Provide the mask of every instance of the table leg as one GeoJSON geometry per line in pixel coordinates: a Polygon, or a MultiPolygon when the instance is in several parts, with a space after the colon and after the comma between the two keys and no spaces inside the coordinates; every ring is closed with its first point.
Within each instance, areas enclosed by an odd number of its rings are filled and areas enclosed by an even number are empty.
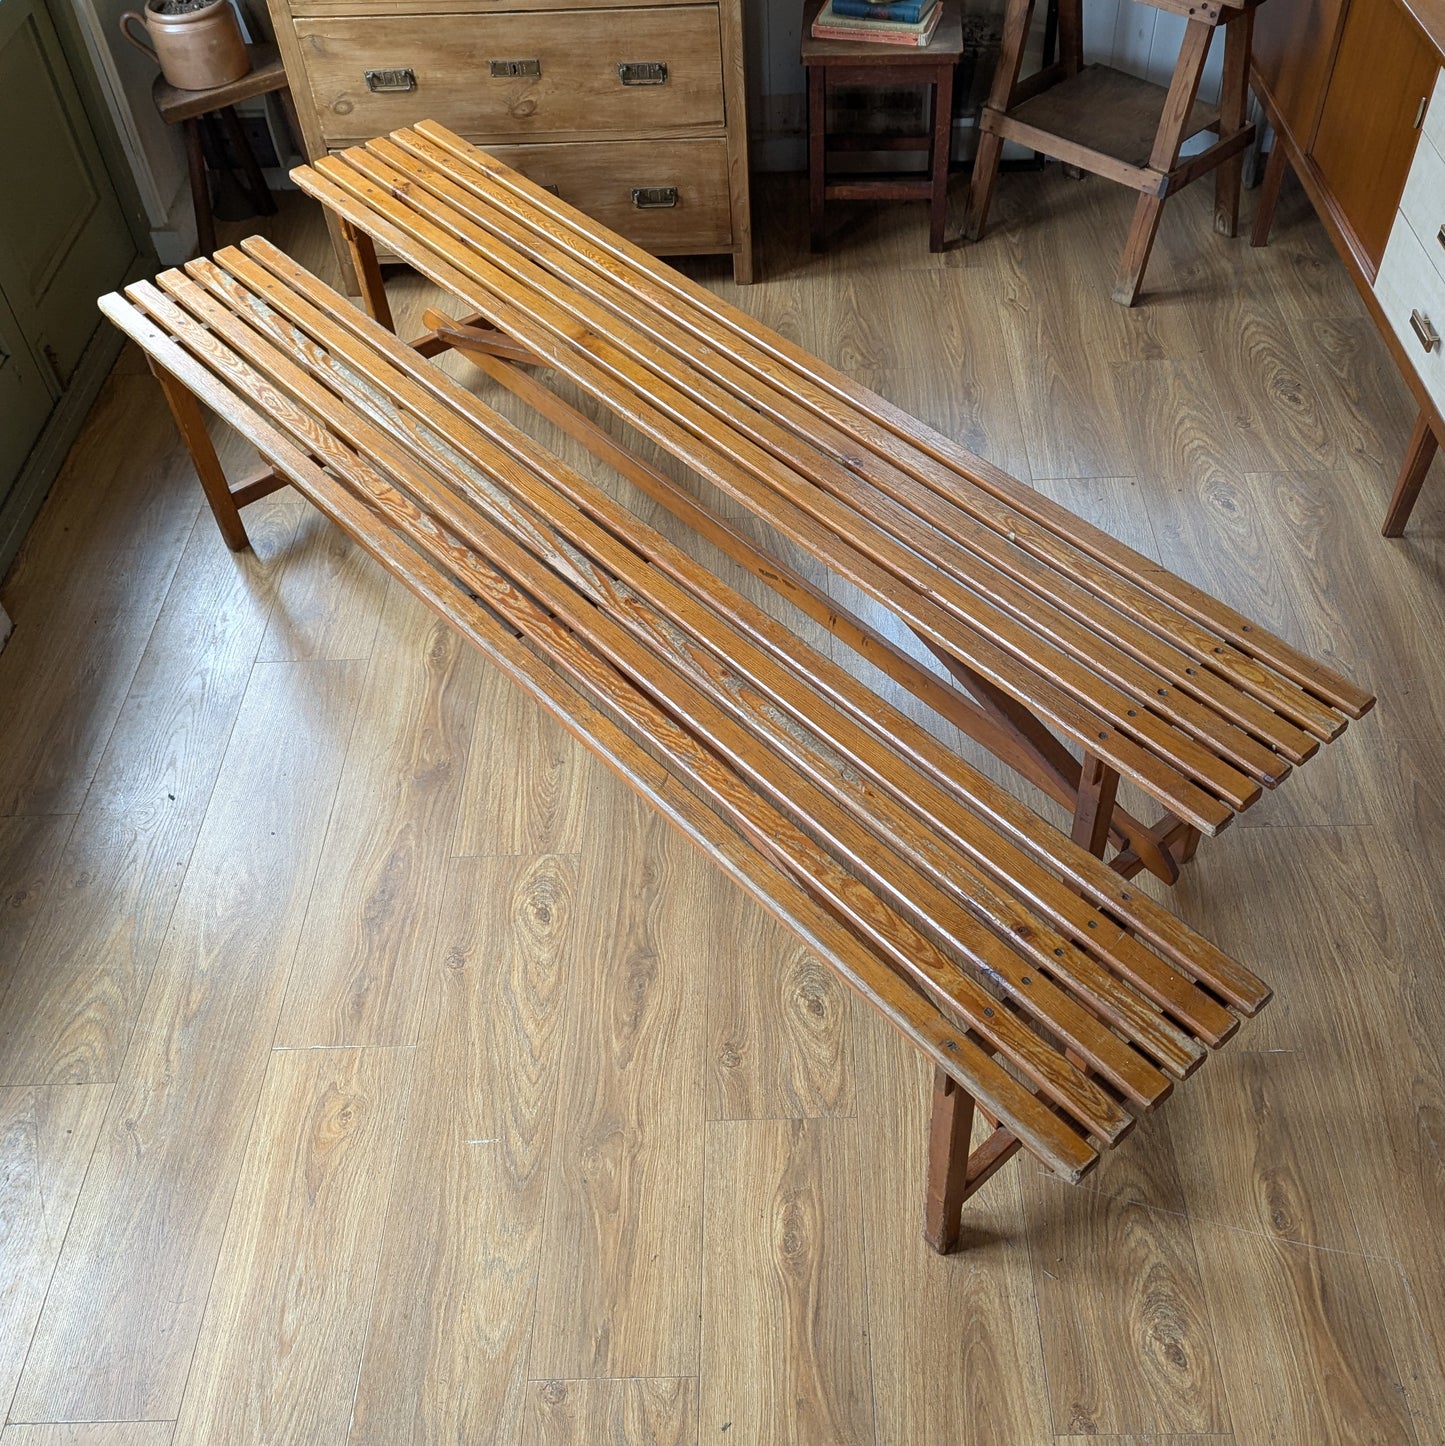
{"type": "Polygon", "coordinates": [[[808,88],[808,120],[810,247],[814,253],[824,250],[824,199],[826,156],[826,66],[814,65],[807,68],[808,88]]]}
{"type": "Polygon", "coordinates": [[[246,177],[251,203],[258,215],[274,215],[277,208],[261,169],[234,108],[227,105],[220,110],[220,117],[228,139],[246,177]]]}
{"type": "Polygon", "coordinates": [[[937,253],[944,249],[947,212],[947,195],[951,155],[953,67],[951,63],[940,68],[933,89],[933,114],[931,160],[930,251],[937,253]]]}
{"type": "Polygon", "coordinates": [[[200,121],[197,116],[186,120],[183,125],[193,206],[197,230],[197,250],[199,255],[208,255],[216,249],[216,240],[200,121]]]}

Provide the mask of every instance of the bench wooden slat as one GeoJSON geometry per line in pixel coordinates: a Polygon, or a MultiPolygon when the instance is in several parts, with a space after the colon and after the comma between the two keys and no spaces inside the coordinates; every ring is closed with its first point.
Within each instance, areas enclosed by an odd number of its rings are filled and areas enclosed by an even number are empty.
{"type": "MultiPolygon", "coordinates": [[[[542,217],[521,203],[511,215],[503,209],[510,194],[470,166],[411,130],[369,143],[365,150],[387,159],[546,269],[631,322],[754,408],[758,407],[819,447],[829,459],[844,464],[1031,592],[1043,597],[1214,711],[1184,715],[1176,722],[1192,720],[1244,769],[1270,785],[1287,773],[1273,749],[1300,763],[1317,751],[1318,741],[1154,632],[1118,610],[1117,605],[1072,580],[1060,563],[1096,576],[1099,570],[1081,554],[1045,561],[1020,548],[1011,535],[1028,522],[987,499],[986,519],[967,504],[974,489],[953,486],[947,499],[911,475],[877,447],[878,439],[845,434],[820,407],[808,405],[794,373],[785,387],[760,352],[744,360],[700,337],[655,304],[643,304],[605,273],[574,259],[542,217]],[[1271,745],[1236,751],[1231,729],[1210,727],[1225,719],[1271,745]],[[434,177],[443,176],[451,185],[438,188],[434,177]]],[[[1153,702],[1155,683],[1145,683],[1145,700],[1166,714],[1169,708],[1153,702]]],[[[1342,724],[1331,717],[1324,724],[1333,737],[1342,724]]],[[[1013,610],[1018,616],[1019,594],[1013,593],[1013,610]]],[[[1120,686],[1129,687],[1128,677],[1115,676],[1120,686]]]]}
{"type": "Polygon", "coordinates": [[[1054,856],[1035,839],[1030,857],[956,807],[954,798],[979,811],[1021,807],[905,715],[874,695],[844,669],[803,644],[781,624],[737,594],[721,592],[705,570],[586,481],[566,469],[445,374],[420,362],[410,349],[351,310],[324,313],[303,297],[326,304],[325,288],[268,243],[256,239],[245,246],[267,269],[234,251],[220,252],[215,260],[319,341],[440,426],[480,429],[523,459],[543,459],[556,470],[550,481],[572,502],[626,539],[653,564],[706,599],[780,662],[804,673],[822,696],[809,722],[864,767],[878,761],[855,741],[859,725],[890,745],[889,763],[925,767],[931,776],[921,778],[895,767],[875,772],[875,777],[904,791],[925,821],[965,851],[978,863],[1021,890],[1054,923],[1098,953],[1162,1007],[1177,1015],[1211,1044],[1219,1044],[1237,1028],[1236,1019],[1093,908],[1074,890],[1087,875],[1086,895],[1102,876],[1107,881],[1110,910],[1131,925],[1139,903],[1158,910],[1144,895],[1130,902],[1130,892],[1095,859],[1055,836],[1051,843],[1076,856],[1072,888],[1033,860],[1054,856]],[[374,354],[379,353],[410,385],[388,380],[374,354]],[[829,698],[850,712],[844,719],[823,701],[829,698]],[[448,408],[444,414],[432,408],[432,399],[448,408]]]}
{"type": "MultiPolygon", "coordinates": [[[[884,566],[898,579],[916,583],[973,629],[1009,654],[1012,665],[996,681],[1016,698],[1031,685],[1017,676],[1017,665],[1030,666],[1238,809],[1255,800],[1260,789],[1220,754],[1244,755],[1273,780],[1267,752],[1230,724],[1067,616],[1037,607],[1038,600],[854,475],[658,347],[617,315],[566,291],[547,288],[547,274],[466,216],[463,190],[418,162],[405,173],[381,158],[389,145],[384,140],[367,149],[352,148],[324,169],[335,177],[341,161],[395,195],[405,190],[404,206],[466,242],[471,253],[495,268],[494,274],[474,273],[500,295],[517,302],[529,315],[627,381],[639,396],[683,420],[695,434],[716,441],[720,422],[734,441],[733,454],[758,480],[824,524],[849,548],[884,566]],[[1217,748],[1204,747],[1192,734],[1226,734],[1217,748]],[[685,397],[687,406],[666,405],[685,397]]],[[[751,506],[771,521],[771,497],[753,489],[751,506]]]]}
{"type": "MultiPolygon", "coordinates": [[[[1312,696],[1356,719],[1374,707],[1375,697],[1222,603],[946,438],[726,302],[613,233],[602,231],[577,212],[437,123],[426,120],[413,127],[416,133],[467,161],[576,237],[591,255],[607,257],[617,279],[634,286],[644,281],[669,298],[669,309],[690,322],[703,318],[747,345],[758,345],[790,372],[813,383],[848,406],[849,411],[878,425],[906,450],[925,453],[954,475],[983,490],[1116,575],[1231,644],[1238,656],[1277,671],[1312,696]]],[[[1209,662],[1210,647],[1200,649],[1201,661],[1209,662]]],[[[1169,624],[1163,635],[1174,636],[1176,626],[1169,624]]]]}
{"type": "MultiPolygon", "coordinates": [[[[552,580],[556,577],[486,521],[456,505],[448,489],[421,474],[384,432],[346,409],[296,366],[179,272],[160,278],[195,320],[148,286],[129,287],[128,293],[184,341],[211,356],[222,338],[245,360],[235,377],[284,425],[379,506],[389,522],[473,587],[504,617],[546,647],[553,661],[602,694],[615,697],[619,690],[612,664],[592,652],[574,629],[591,621],[593,637],[615,642],[610,619],[586,616],[552,580]],[[375,469],[378,458],[392,477],[405,477],[406,494],[375,469]],[[328,425],[351,434],[343,447],[328,425]],[[304,407],[283,402],[286,393],[304,400],[304,407]],[[367,461],[350,453],[350,446],[363,448],[367,461]],[[266,376],[250,371],[253,364],[264,364],[266,376]]],[[[916,980],[1034,1080],[1037,1085],[1100,1137],[1113,1143],[1132,1127],[1133,1119],[996,1000],[962,974],[958,965],[731,774],[713,751],[676,722],[662,730],[649,708],[645,733],[763,846],[916,980]]],[[[1149,1067],[1060,994],[1049,1013],[1049,1027],[1116,1082],[1138,1088],[1149,1067]]],[[[669,684],[643,654],[631,688],[615,701],[633,707],[638,683],[672,706],[658,717],[676,717],[729,739],[734,760],[746,743],[708,717],[706,705],[685,682],[669,684]]],[[[1016,996],[1025,1007],[1035,1007],[1038,990],[1016,996]]]]}
{"type": "MultiPolygon", "coordinates": [[[[488,467],[519,498],[677,627],[688,629],[714,651],[698,654],[644,614],[639,634],[781,753],[802,753],[801,767],[868,826],[932,876],[932,880],[1081,998],[1090,1010],[1113,1024],[1179,1078],[1202,1061],[1204,1050],[1104,968],[945,847],[924,805],[958,814],[940,790],[902,765],[882,731],[867,733],[813,692],[808,713],[799,708],[802,685],[816,685],[817,659],[796,643],[784,650],[778,625],[735,595],[729,598],[699,565],[493,414],[485,422],[473,398],[457,389],[445,411],[403,371],[381,364],[381,354],[350,343],[331,320],[291,301],[285,310],[328,349],[365,374],[366,382],[443,432],[449,445],[477,466],[488,467]],[[492,437],[539,473],[501,476],[486,450],[492,437]],[[752,641],[770,632],[792,673],[752,641]],[[893,792],[878,796],[853,771],[860,768],[893,792]],[[744,614],[744,629],[718,626],[728,612],[744,614]],[[772,716],[773,704],[788,710],[796,721],[788,728],[772,716]]],[[[195,262],[187,268],[257,325],[246,293],[209,262],[195,262]]],[[[404,414],[384,418],[391,433],[413,441],[413,422],[404,414]]],[[[1158,1097],[1147,1075],[1130,1096],[1146,1106],[1158,1097]]],[[[1209,1012],[1209,1000],[1188,987],[1187,1012],[1209,1012]]],[[[1026,977],[1030,971],[995,953],[996,967],[1026,977]]],[[[634,602],[608,596],[625,622],[634,602]]],[[[222,256],[242,275],[255,276],[243,260],[222,256]]],[[[1095,946],[1088,931],[1100,923],[1096,915],[1076,929],[1095,946]]],[[[263,276],[256,279],[270,301],[278,293],[263,276]]],[[[1051,1015],[1051,995],[1044,993],[1037,1005],[1051,1015]]],[[[287,338],[273,326],[267,328],[283,345],[287,338]]],[[[1216,1014],[1232,1026],[1233,1019],[1215,1006],[1216,1014]]],[[[424,457],[427,442],[411,450],[424,457]]],[[[988,846],[970,839],[975,851],[988,846]]]]}
{"type": "MultiPolygon", "coordinates": [[[[416,244],[407,225],[424,236],[436,229],[403,214],[397,226],[384,219],[392,206],[381,188],[341,166],[348,186],[334,185],[325,175],[312,174],[306,186],[348,219],[370,231],[428,275],[474,305],[621,416],[747,506],[754,493],[752,478],[725,454],[714,453],[652,407],[634,405],[632,391],[611,381],[607,373],[528,321],[523,314],[438,257],[426,244],[416,244]]],[[[1009,681],[1031,709],[1089,745],[1181,817],[1210,835],[1232,821],[1232,810],[1098,718],[1086,719],[1079,705],[1036,676],[1020,681],[1010,662],[978,637],[968,650],[969,665],[996,681],[1009,681]]],[[[921,634],[954,653],[961,651],[958,632],[940,608],[860,562],[856,555],[830,545],[829,535],[791,515],[779,501],[768,510],[773,524],[908,621],[921,634]]],[[[670,399],[685,412],[691,409],[683,397],[670,399]]]]}
{"type": "Polygon", "coordinates": [[[699,846],[742,887],[792,929],[854,989],[1062,1178],[1077,1182],[1096,1162],[1097,1150],[885,965],[842,924],[741,838],[591,702],[587,701],[480,604],[457,590],[453,580],[378,524],[374,514],[253,407],[223,384],[211,363],[229,378],[236,372],[224,356],[208,353],[208,364],[199,363],[120,295],[101,298],[101,310],[155,360],[257,447],[260,454],[317,506],[558,719],[560,723],[699,846]]]}

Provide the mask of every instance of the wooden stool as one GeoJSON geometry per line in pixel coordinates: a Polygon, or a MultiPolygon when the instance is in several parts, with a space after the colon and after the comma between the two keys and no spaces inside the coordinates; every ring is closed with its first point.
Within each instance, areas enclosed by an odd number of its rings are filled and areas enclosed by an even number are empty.
{"type": "Polygon", "coordinates": [[[951,0],[945,0],[945,12],[929,45],[921,48],[811,38],[811,26],[824,0],[809,0],[804,15],[800,55],[808,76],[809,181],[811,245],[816,252],[824,248],[824,207],[827,200],[882,199],[927,199],[930,203],[930,251],[943,250],[951,135],[953,74],[963,48],[961,19],[951,0]],[[875,86],[926,83],[932,86],[931,117],[927,134],[826,134],[826,92],[829,83],[875,86]],[[829,180],[825,171],[828,151],[925,150],[929,151],[928,171],[920,175],[848,175],[829,180]]]}
{"type": "Polygon", "coordinates": [[[295,137],[301,134],[292,109],[286,74],[275,45],[262,44],[247,46],[253,68],[237,81],[200,91],[177,89],[158,74],[153,87],[153,101],[166,124],[183,124],[200,254],[210,254],[217,246],[203,147],[201,121],[204,116],[217,112],[245,173],[252,203],[258,214],[273,215],[277,209],[234,108],[235,103],[266,93],[282,91],[282,102],[295,137]]]}
{"type": "Polygon", "coordinates": [[[1228,6],[1220,0],[1147,0],[1155,8],[1184,16],[1188,22],[1172,79],[1167,88],[1101,65],[1082,65],[1082,0],[1059,0],[1060,60],[1021,82],[1018,76],[1036,0],[1008,0],[1001,51],[988,102],[983,107],[965,234],[974,241],[983,234],[1004,142],[1009,139],[1140,192],[1122,257],[1113,299],[1129,307],[1137,300],[1166,197],[1216,168],[1215,229],[1228,236],[1236,235],[1243,152],[1253,139],[1255,127],[1245,121],[1254,0],[1228,6]],[[1221,102],[1217,108],[1195,100],[1213,34],[1221,24],[1226,28],[1221,102]],[[1205,130],[1218,131],[1219,140],[1202,153],[1180,161],[1182,142],[1205,130]]]}

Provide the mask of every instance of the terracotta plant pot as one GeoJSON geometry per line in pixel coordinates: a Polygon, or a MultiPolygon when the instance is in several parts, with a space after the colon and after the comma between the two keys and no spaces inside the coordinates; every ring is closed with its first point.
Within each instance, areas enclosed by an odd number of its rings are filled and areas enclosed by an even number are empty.
{"type": "Polygon", "coordinates": [[[215,0],[203,8],[172,15],[163,14],[148,0],[143,14],[129,10],[119,18],[122,35],[158,63],[168,84],[183,90],[205,90],[238,80],[250,71],[250,59],[230,0],[215,0]],[[144,43],[130,28],[132,21],[142,24],[151,44],[144,43]]]}

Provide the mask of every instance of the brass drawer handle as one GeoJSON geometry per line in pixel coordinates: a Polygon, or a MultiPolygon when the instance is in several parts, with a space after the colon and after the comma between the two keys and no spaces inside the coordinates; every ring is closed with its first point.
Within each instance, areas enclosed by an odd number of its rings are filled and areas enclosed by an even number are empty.
{"type": "Polygon", "coordinates": [[[1417,310],[1412,310],[1410,321],[1411,327],[1427,353],[1436,349],[1440,344],[1440,337],[1439,333],[1428,317],[1424,316],[1417,310]]]}
{"type": "Polygon", "coordinates": [[[541,76],[540,59],[519,59],[517,60],[489,60],[489,74],[491,78],[515,78],[519,77],[536,78],[541,76]]]}
{"type": "Polygon", "coordinates": [[[393,68],[389,69],[369,69],[364,72],[364,79],[368,89],[374,93],[408,92],[416,90],[416,78],[413,68],[393,68]]]}
{"type": "Polygon", "coordinates": [[[617,69],[621,83],[626,86],[666,85],[668,78],[668,65],[664,62],[631,62],[618,64],[617,69]]]}
{"type": "Polygon", "coordinates": [[[672,185],[667,187],[648,187],[632,188],[631,194],[633,205],[639,209],[675,208],[678,203],[678,189],[672,185]]]}

